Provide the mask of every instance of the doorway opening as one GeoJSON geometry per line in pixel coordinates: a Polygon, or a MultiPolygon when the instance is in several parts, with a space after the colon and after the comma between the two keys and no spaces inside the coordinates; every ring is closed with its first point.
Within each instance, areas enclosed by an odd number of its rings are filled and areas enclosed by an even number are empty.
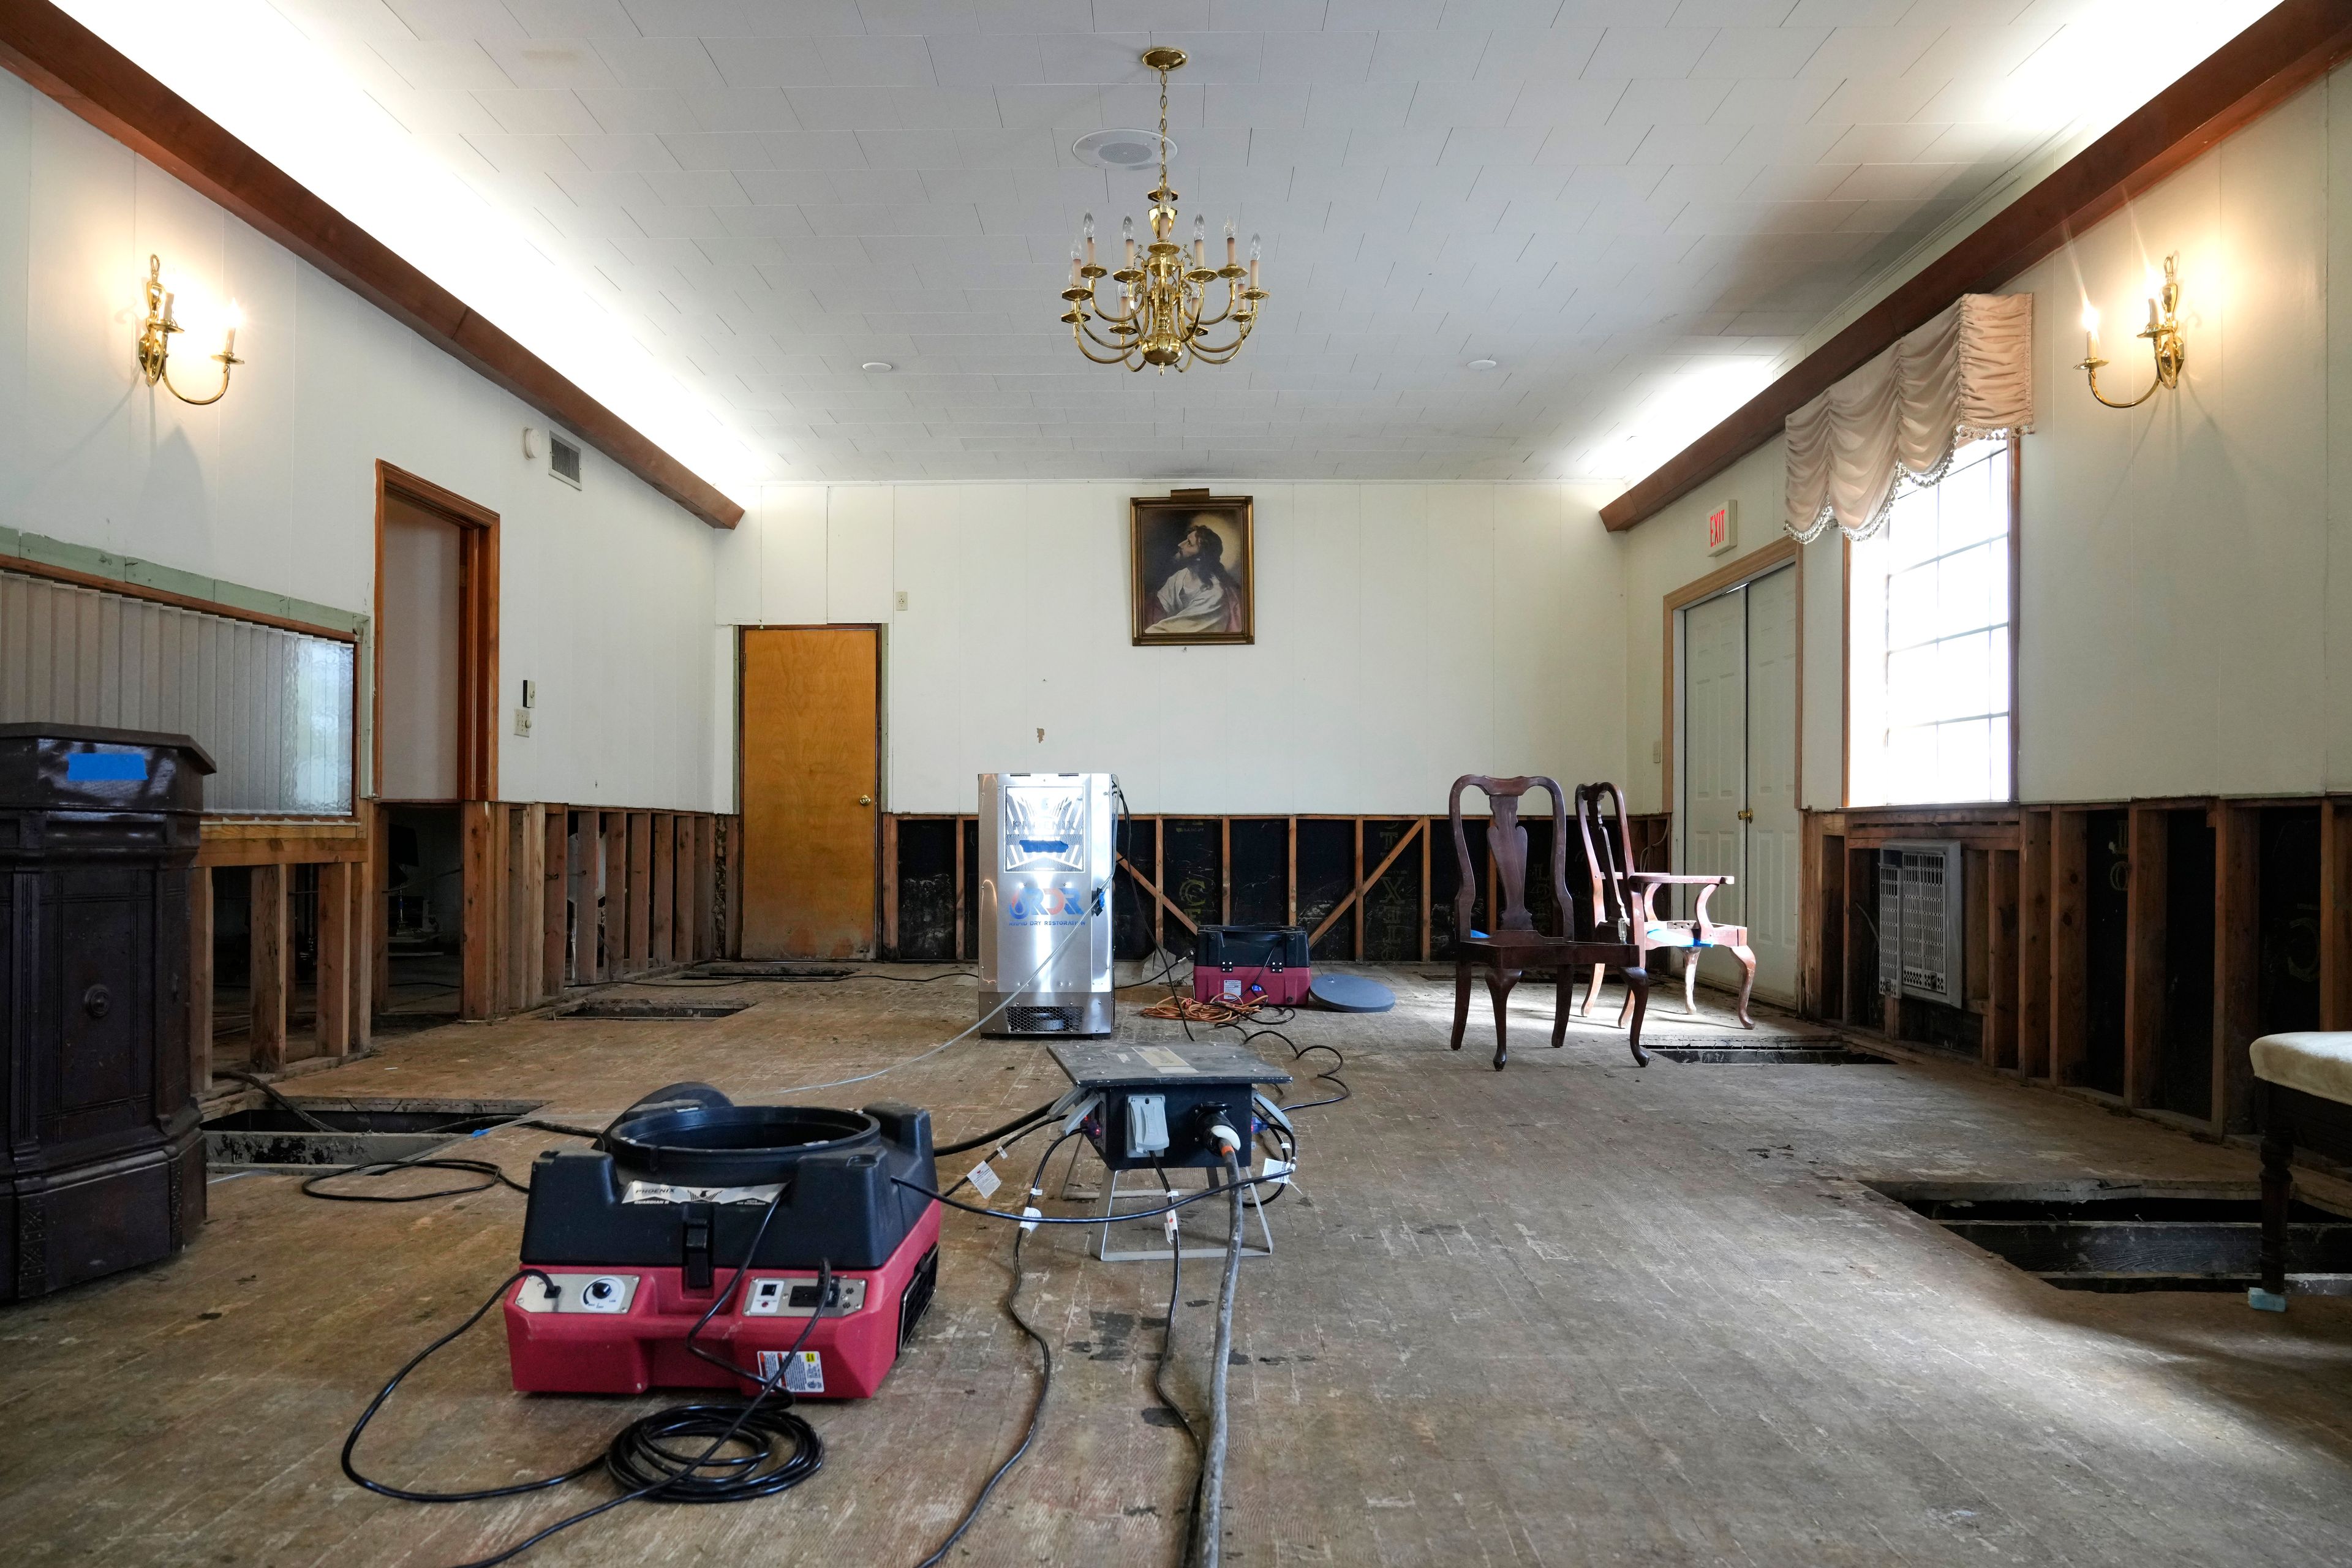
{"type": "Polygon", "coordinates": [[[374,715],[371,773],[376,796],[373,1005],[380,1026],[416,1027],[418,1018],[489,1017],[496,1002],[487,961],[495,933],[474,928],[492,901],[467,882],[487,871],[467,864],[460,805],[493,801],[497,793],[499,522],[497,515],[432,482],[380,462],[378,475],[374,715]]]}

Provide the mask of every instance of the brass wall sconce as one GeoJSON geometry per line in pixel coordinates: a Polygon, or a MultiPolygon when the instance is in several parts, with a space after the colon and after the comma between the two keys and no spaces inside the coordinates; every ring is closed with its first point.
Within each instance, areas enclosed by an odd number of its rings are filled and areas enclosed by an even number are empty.
{"type": "Polygon", "coordinates": [[[2136,336],[2150,341],[2157,378],[2144,393],[2128,402],[2118,402],[2099,392],[2096,371],[2109,363],[2100,356],[2097,331],[2099,316],[2096,309],[2085,303],[2082,319],[2085,332],[2086,356],[2076,367],[2086,371],[2090,393],[2099,403],[2112,408],[2127,409],[2145,402],[2160,388],[2176,388],[2185,362],[2185,344],[2178,317],[2179,290],[2176,254],[2166,256],[2160,289],[2149,298],[2147,326],[2136,336]]]}
{"type": "Polygon", "coordinates": [[[137,345],[137,365],[150,387],[160,383],[182,402],[199,406],[218,403],[226,395],[234,365],[244,362],[233,353],[238,321],[233,306],[228,312],[222,352],[210,357],[224,366],[220,388],[209,397],[190,397],[171,384],[168,374],[169,335],[185,331],[173,316],[174,293],[165,289],[160,275],[160,258],[151,254],[150,275],[145,284],[146,311],[137,345]]]}

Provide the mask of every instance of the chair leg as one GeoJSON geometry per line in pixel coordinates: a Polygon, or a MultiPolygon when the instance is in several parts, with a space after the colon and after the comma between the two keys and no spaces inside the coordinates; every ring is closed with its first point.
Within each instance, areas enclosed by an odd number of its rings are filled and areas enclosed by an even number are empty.
{"type": "Polygon", "coordinates": [[[1590,1016],[1597,1001],[1602,986],[1606,967],[1602,964],[1593,964],[1591,978],[1580,1009],[1580,1016],[1590,1016]]]}
{"type": "Polygon", "coordinates": [[[1631,1023],[1628,1043],[1637,1066],[1646,1066],[1649,1058],[1640,1044],[1641,1028],[1646,1011],[1648,975],[1643,967],[1629,967],[1621,972],[1627,986],[1631,1023]]]}
{"type": "Polygon", "coordinates": [[[1494,1010],[1496,1037],[1496,1046],[1493,1065],[1498,1072],[1506,1067],[1507,1059],[1507,998],[1519,977],[1519,972],[1497,965],[1487,972],[1487,984],[1494,1010]]]}
{"type": "Polygon", "coordinates": [[[2263,1136],[2262,1143],[2260,1270],[2260,1286],[2249,1291],[2249,1304],[2258,1310],[2284,1311],[2286,1306],[2285,1285],[2287,1224],[2292,1188],[2291,1163],[2294,1137],[2290,1123],[2276,1094],[2265,1084],[2263,1088],[2263,1136]]]}
{"type": "Polygon", "coordinates": [[[1695,993],[1698,971],[1699,949],[1695,946],[1683,952],[1683,977],[1686,1014],[1696,1014],[1695,993]]]}
{"type": "Polygon", "coordinates": [[[1744,973],[1738,1001],[1738,1015],[1744,1029],[1751,1029],[1755,1026],[1748,1008],[1756,970],[1756,961],[1751,948],[1744,944],[1734,944],[1730,950],[1743,965],[1744,973]]]}
{"type": "MultiPolygon", "coordinates": [[[[1621,1007],[1617,1026],[1622,1028],[1626,1027],[1633,1014],[1634,999],[1630,987],[1621,1007]]],[[[1647,948],[1639,948],[1638,952],[1646,973],[1647,948]]]]}
{"type": "Polygon", "coordinates": [[[1570,1008],[1575,994],[1577,975],[1571,967],[1563,967],[1555,972],[1557,996],[1551,1044],[1555,1049],[1563,1047],[1570,1008]]]}
{"type": "Polygon", "coordinates": [[[1465,1030],[1471,983],[1471,963],[1466,955],[1456,959],[1454,1013],[1450,1048],[1458,1052],[1462,1047],[1465,1030]]]}

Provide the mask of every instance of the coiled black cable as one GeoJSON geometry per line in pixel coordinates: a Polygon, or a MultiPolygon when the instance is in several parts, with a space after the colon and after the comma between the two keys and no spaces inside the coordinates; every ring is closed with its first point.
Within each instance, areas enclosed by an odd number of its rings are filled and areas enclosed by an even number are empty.
{"type": "Polygon", "coordinates": [[[410,1359],[374,1396],[350,1430],[341,1453],[341,1469],[353,1483],[376,1494],[420,1503],[480,1501],[558,1487],[604,1468],[627,1491],[560,1520],[491,1555],[462,1564],[458,1568],[496,1568],[550,1537],[630,1501],[730,1502],[773,1495],[810,1479],[823,1467],[823,1442],[810,1424],[791,1410],[789,1393],[780,1405],[768,1403],[809,1338],[831,1297],[834,1276],[828,1261],[819,1260],[817,1306],[774,1373],[763,1378],[705,1350],[695,1342],[715,1315],[733,1298],[778,1211],[784,1189],[771,1201],[741,1262],[685,1338],[689,1352],[759,1386],[751,1398],[740,1404],[710,1403],[669,1407],[632,1423],[613,1439],[604,1452],[559,1475],[502,1487],[452,1492],[422,1492],[377,1481],[359,1472],[352,1457],[361,1436],[403,1380],[432,1355],[474,1326],[519,1280],[530,1277],[553,1289],[544,1270],[528,1266],[505,1279],[466,1321],[410,1359]],[[698,1456],[665,1447],[665,1440],[711,1438],[698,1456]],[[750,1452],[721,1456],[730,1442],[751,1444],[750,1452]]]}

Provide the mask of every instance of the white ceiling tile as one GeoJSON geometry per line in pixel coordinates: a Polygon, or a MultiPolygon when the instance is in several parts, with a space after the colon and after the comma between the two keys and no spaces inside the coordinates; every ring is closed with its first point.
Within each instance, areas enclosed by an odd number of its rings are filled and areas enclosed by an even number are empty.
{"type": "Polygon", "coordinates": [[[1740,126],[1701,125],[1657,125],[1649,128],[1631,159],[1636,163],[1713,163],[1727,160],[1749,139],[1751,128],[1740,126]]]}
{"type": "Polygon", "coordinates": [[[1424,85],[1441,82],[1468,82],[1478,74],[1479,66],[1487,51],[1489,35],[1485,32],[1426,32],[1385,30],[1378,34],[1374,53],[1368,69],[1368,79],[1375,81],[1412,81],[1424,85]]]}
{"type": "Polygon", "coordinates": [[[1821,48],[1830,36],[1829,28],[1725,27],[1690,73],[1696,77],[1753,80],[1795,76],[1821,48]]]}
{"type": "Polygon", "coordinates": [[[1597,126],[1607,123],[1633,84],[1624,80],[1537,79],[1528,81],[1514,102],[1509,124],[1532,127],[1597,126]]]}
{"type": "Polygon", "coordinates": [[[1603,33],[1600,27],[1581,27],[1541,31],[1503,30],[1493,34],[1478,65],[1477,75],[1482,79],[1554,84],[1576,79],[1594,55],[1603,33]]]}
{"type": "Polygon", "coordinates": [[[1914,119],[1945,88],[1945,79],[1912,74],[1898,78],[1869,80],[1848,78],[1824,102],[1814,118],[1822,122],[1891,122],[1914,119]]]}
{"type": "Polygon", "coordinates": [[[1440,155],[1440,163],[1452,165],[1496,165],[1519,167],[1533,165],[1552,132],[1537,127],[1508,127],[1505,128],[1459,128],[1451,132],[1440,155]]]}
{"type": "Polygon", "coordinates": [[[613,88],[625,85],[607,67],[602,57],[583,40],[534,38],[520,40],[486,40],[480,46],[516,87],[529,89],[613,88]]]}
{"type": "Polygon", "coordinates": [[[525,36],[524,29],[502,5],[485,5],[479,0],[385,0],[386,8],[400,18],[413,39],[446,41],[494,37],[520,37],[525,36]]]}
{"type": "Polygon", "coordinates": [[[1267,35],[1264,38],[1260,80],[1269,83],[1304,83],[1316,86],[1362,83],[1368,79],[1370,62],[1378,40],[1370,32],[1267,35]]]}
{"type": "Polygon", "coordinates": [[[402,87],[372,88],[370,94],[394,120],[414,134],[431,135],[437,133],[479,132],[498,132],[506,129],[471,92],[456,89],[416,90],[402,87]]]}
{"type": "Polygon", "coordinates": [[[687,37],[630,38],[604,38],[596,43],[596,51],[618,86],[643,89],[677,89],[702,91],[723,89],[726,84],[701,39],[687,37]]]}
{"type": "Polygon", "coordinates": [[[1271,85],[1250,84],[1210,87],[1203,95],[1201,121],[1204,127],[1256,131],[1297,130],[1306,126],[1311,89],[1300,84],[1271,85]]]}
{"type": "Polygon", "coordinates": [[[574,93],[600,131],[615,133],[658,134],[678,133],[692,134],[698,129],[688,95],[666,90],[593,89],[574,93]]]}
{"type": "Polygon", "coordinates": [[[1320,31],[1326,26],[1327,0],[1212,0],[1209,26],[1215,30],[1255,30],[1265,32],[1320,31]]]}
{"type": "Polygon", "coordinates": [[[1702,124],[1711,118],[1727,97],[1732,84],[1720,79],[1636,79],[1629,81],[1610,116],[1611,124],[1679,126],[1702,124]]]}
{"type": "Polygon", "coordinates": [[[1909,68],[1931,47],[1942,30],[1937,26],[1838,26],[1808,58],[1801,69],[1803,75],[1864,80],[1891,78],[1909,68]]]}
{"type": "Polygon", "coordinates": [[[667,170],[680,166],[661,138],[650,135],[589,134],[564,138],[583,164],[590,168],[610,170],[667,170]]]}
{"type": "Polygon", "coordinates": [[[1581,72],[1586,79],[1598,80],[1676,78],[1688,75],[1714,40],[1714,29],[1649,26],[1610,26],[1581,72]]]}
{"type": "Polygon", "coordinates": [[[604,130],[582,100],[569,91],[512,89],[501,91],[478,91],[473,96],[503,131],[517,134],[599,133],[604,130]]]}
{"type": "Polygon", "coordinates": [[[1535,161],[1540,166],[1570,166],[1626,162],[1630,160],[1650,136],[1653,128],[1637,125],[1597,125],[1566,124],[1552,128],[1535,161]]]}
{"type": "Polygon", "coordinates": [[[1871,163],[1914,162],[1939,139],[1948,127],[1916,123],[1873,123],[1850,126],[1822,154],[1823,161],[1871,163]]]}
{"type": "Polygon", "coordinates": [[[399,40],[385,38],[374,42],[372,51],[412,89],[505,89],[514,85],[480,45],[469,38],[399,40]]]}
{"type": "Polygon", "coordinates": [[[1833,193],[1836,197],[1872,201],[1885,200],[1916,201],[1944,196],[1973,172],[1972,165],[1916,162],[1896,163],[1867,163],[1860,165],[1833,193]]]}
{"type": "Polygon", "coordinates": [[[1841,84],[1836,79],[1801,78],[1791,80],[1777,79],[1731,82],[1731,89],[1709,118],[1712,124],[1795,124],[1812,120],[1841,84]]]}

